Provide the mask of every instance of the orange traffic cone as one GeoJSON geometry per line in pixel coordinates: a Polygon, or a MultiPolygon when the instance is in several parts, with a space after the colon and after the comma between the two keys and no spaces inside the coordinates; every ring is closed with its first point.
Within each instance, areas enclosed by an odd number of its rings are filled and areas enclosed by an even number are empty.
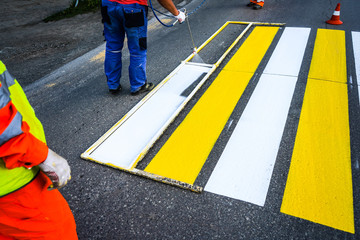
{"type": "Polygon", "coordinates": [[[338,3],[336,8],[333,14],[331,19],[327,21],[326,22],[326,23],[334,25],[340,25],[344,23],[341,21],[340,20],[340,3],[338,3]]]}

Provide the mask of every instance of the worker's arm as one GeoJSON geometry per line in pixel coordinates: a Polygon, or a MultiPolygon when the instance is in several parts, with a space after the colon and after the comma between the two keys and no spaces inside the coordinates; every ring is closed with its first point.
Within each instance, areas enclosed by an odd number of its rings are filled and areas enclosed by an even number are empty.
{"type": "Polygon", "coordinates": [[[161,5],[175,16],[176,16],[180,13],[179,12],[174,4],[172,0],[158,0],[158,1],[161,5]]]}
{"type": "Polygon", "coordinates": [[[179,21],[181,24],[184,20],[185,22],[185,14],[181,11],[178,10],[174,4],[172,0],[158,0],[158,1],[160,4],[161,5],[175,16],[179,21]]]}
{"type": "Polygon", "coordinates": [[[0,85],[0,158],[2,158],[7,168],[10,169],[18,167],[25,167],[30,168],[41,163],[47,158],[48,152],[48,148],[45,143],[42,142],[32,135],[29,131],[29,127],[26,123],[22,121],[22,117],[15,107],[7,94],[5,94],[5,87],[0,85]]]}
{"type": "Polygon", "coordinates": [[[50,179],[53,183],[53,187],[56,188],[64,186],[70,178],[70,168],[66,160],[49,149],[46,144],[39,140],[30,133],[30,128],[26,122],[22,121],[22,117],[13,104],[10,98],[7,89],[0,83],[0,158],[4,161],[6,168],[11,169],[19,167],[23,167],[30,168],[38,165],[41,169],[50,179]]]}

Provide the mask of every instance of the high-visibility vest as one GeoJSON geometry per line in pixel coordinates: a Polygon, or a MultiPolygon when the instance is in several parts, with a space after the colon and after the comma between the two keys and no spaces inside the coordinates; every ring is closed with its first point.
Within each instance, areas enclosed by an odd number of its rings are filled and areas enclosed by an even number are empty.
{"type": "MultiPolygon", "coordinates": [[[[25,121],[30,127],[30,133],[43,143],[46,143],[44,131],[41,122],[37,118],[33,109],[28,101],[26,96],[23,90],[15,78],[13,78],[7,70],[4,64],[0,60],[0,110],[11,100],[22,120],[16,120],[19,122],[25,121]]],[[[30,169],[23,167],[19,167],[11,169],[7,169],[3,160],[0,157],[0,197],[15,191],[30,182],[37,174],[40,169],[36,166],[30,169]]],[[[17,134],[10,131],[0,132],[0,145],[4,144],[4,142],[9,136],[5,135],[17,134]]]]}

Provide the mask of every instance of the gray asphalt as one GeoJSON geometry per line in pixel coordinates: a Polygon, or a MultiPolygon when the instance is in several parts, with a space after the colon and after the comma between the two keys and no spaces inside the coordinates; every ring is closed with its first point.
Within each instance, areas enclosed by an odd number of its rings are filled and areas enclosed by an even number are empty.
{"type": "MultiPolygon", "coordinates": [[[[261,207],[248,203],[205,192],[198,194],[149,180],[81,159],[80,155],[136,104],[144,95],[134,97],[129,94],[129,86],[126,68],[129,61],[127,52],[124,53],[124,75],[122,80],[123,90],[118,96],[113,96],[108,93],[103,68],[103,59],[93,59],[104,50],[104,44],[46,76],[25,88],[27,94],[45,128],[48,144],[52,149],[69,160],[72,170],[72,181],[61,191],[67,200],[75,216],[79,239],[360,239],[360,192],[359,187],[360,177],[359,168],[353,167],[355,230],[355,235],[280,213],[280,208],[288,170],[305,83],[297,85],[297,100],[293,101],[290,115],[283,138],[265,206],[261,207]]],[[[283,0],[267,1],[263,10],[255,11],[245,7],[247,1],[229,0],[207,0],[200,9],[189,18],[196,46],[200,45],[227,21],[284,22],[288,26],[313,28],[301,71],[300,78],[306,79],[312,51],[316,28],[342,29],[346,31],[347,47],[351,45],[351,31],[360,31],[360,2],[346,0],[341,2],[341,19],[345,23],[337,27],[325,24],[334,11],[337,1],[287,1],[283,0]]],[[[157,84],[162,80],[191,53],[192,45],[187,25],[183,24],[170,28],[164,28],[151,19],[148,42],[148,80],[157,84]]],[[[355,86],[349,86],[352,153],[354,167],[359,155],[359,129],[356,123],[359,119],[358,93],[355,86]]],[[[199,56],[209,63],[220,56],[237,35],[240,29],[231,29],[199,56]]],[[[203,187],[230,134],[231,130],[222,133],[218,141],[196,183],[203,187]]],[[[208,81],[150,152],[145,161],[153,156],[165,140],[214,78],[210,77],[208,81]]],[[[256,83],[255,79],[236,108],[240,114],[244,107],[248,96],[256,83]]],[[[348,61],[348,73],[356,83],[354,73],[354,61],[348,61]]],[[[189,10],[195,9],[203,0],[194,0],[185,7],[189,10]]],[[[240,116],[233,114],[232,118],[236,120],[240,116]]],[[[264,68],[263,63],[259,68],[259,73],[264,68]]],[[[353,54],[350,47],[347,54],[353,54]]],[[[147,124],[145,118],[143,124],[147,124]]]]}

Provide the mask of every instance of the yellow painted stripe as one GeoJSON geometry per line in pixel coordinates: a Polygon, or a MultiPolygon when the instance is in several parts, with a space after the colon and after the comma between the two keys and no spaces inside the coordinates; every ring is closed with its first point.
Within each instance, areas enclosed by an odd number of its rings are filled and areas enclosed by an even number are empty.
{"type": "Polygon", "coordinates": [[[326,80],[347,83],[346,72],[346,50],[344,41],[345,41],[345,31],[322,29],[318,29],[315,45],[314,47],[315,49],[309,74],[309,78],[326,80]]]}
{"type": "Polygon", "coordinates": [[[231,70],[223,70],[204,94],[154,158],[145,169],[145,171],[181,181],[186,183],[193,184],[221,132],[253,74],[271,43],[279,27],[256,27],[235,55],[230,61],[227,66],[231,66],[231,70]]]}
{"type": "Polygon", "coordinates": [[[346,62],[340,59],[346,59],[345,52],[345,35],[343,31],[327,30],[318,30],[311,66],[311,72],[308,76],[321,76],[316,73],[327,73],[326,79],[321,80],[309,78],[307,85],[291,162],[289,173],[282,204],[281,212],[347,232],[354,233],[354,219],[352,183],[348,107],[348,98],[346,80],[346,62]],[[323,55],[327,55],[330,59],[324,59],[323,55]],[[332,65],[336,62],[342,65],[332,65]],[[327,81],[331,79],[337,82],[327,81]]]}
{"type": "Polygon", "coordinates": [[[262,59],[267,49],[271,43],[274,37],[278,30],[278,27],[256,27],[252,33],[248,37],[241,47],[231,59],[228,63],[222,70],[249,72],[254,73],[262,59]]]}

